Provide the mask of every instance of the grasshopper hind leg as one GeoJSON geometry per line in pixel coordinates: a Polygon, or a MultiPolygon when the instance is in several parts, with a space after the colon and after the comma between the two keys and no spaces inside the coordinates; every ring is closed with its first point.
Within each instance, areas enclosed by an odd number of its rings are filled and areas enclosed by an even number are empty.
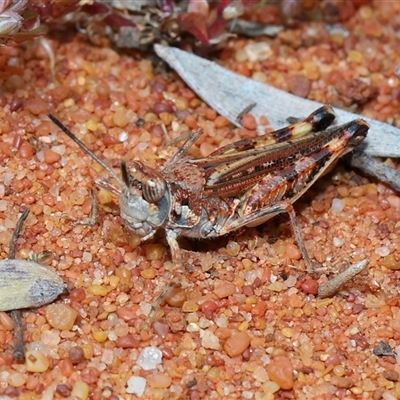
{"type": "Polygon", "coordinates": [[[257,226],[279,214],[286,213],[289,215],[290,220],[296,240],[300,250],[308,272],[315,272],[316,268],[310,257],[305,245],[293,206],[289,201],[283,200],[270,206],[258,210],[252,213],[234,221],[226,226],[221,234],[225,234],[245,226],[257,226]]]}

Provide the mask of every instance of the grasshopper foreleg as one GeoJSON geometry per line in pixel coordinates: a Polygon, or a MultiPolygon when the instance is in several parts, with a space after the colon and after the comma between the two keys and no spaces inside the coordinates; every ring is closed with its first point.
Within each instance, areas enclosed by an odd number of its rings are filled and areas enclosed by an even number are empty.
{"type": "Polygon", "coordinates": [[[171,230],[166,230],[166,237],[168,244],[170,248],[172,261],[175,266],[180,266],[182,265],[182,261],[181,252],[177,239],[178,235],[177,235],[176,231],[169,229],[171,230]]]}
{"type": "Polygon", "coordinates": [[[90,215],[86,218],[83,220],[77,220],[73,217],[67,214],[63,214],[61,218],[65,220],[71,220],[73,226],[82,225],[89,226],[93,226],[96,224],[98,215],[97,216],[98,207],[95,189],[93,187],[91,190],[91,204],[90,215]]]}

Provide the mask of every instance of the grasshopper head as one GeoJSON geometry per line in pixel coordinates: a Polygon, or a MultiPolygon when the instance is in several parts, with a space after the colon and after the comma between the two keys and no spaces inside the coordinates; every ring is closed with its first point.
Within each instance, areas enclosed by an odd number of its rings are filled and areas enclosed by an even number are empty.
{"type": "Polygon", "coordinates": [[[113,171],[109,166],[94,153],[53,115],[48,114],[48,116],[59,128],[107,171],[118,183],[120,188],[116,189],[109,185],[99,185],[118,195],[122,192],[120,199],[120,206],[121,216],[129,229],[145,240],[153,236],[158,228],[162,226],[165,222],[169,212],[170,202],[170,197],[166,181],[161,174],[137,161],[130,163],[129,168],[129,172],[125,163],[121,163],[122,176],[122,180],[113,171]]]}
{"type": "Polygon", "coordinates": [[[162,175],[152,168],[148,167],[137,161],[129,163],[129,172],[126,163],[121,164],[122,177],[125,184],[120,200],[120,214],[125,222],[127,228],[145,240],[153,236],[159,227],[164,224],[168,215],[170,200],[169,193],[166,182],[162,175]]]}

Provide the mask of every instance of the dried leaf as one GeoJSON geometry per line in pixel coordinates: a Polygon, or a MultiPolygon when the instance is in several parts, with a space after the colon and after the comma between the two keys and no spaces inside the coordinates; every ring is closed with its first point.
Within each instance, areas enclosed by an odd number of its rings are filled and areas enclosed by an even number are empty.
{"type": "Polygon", "coordinates": [[[0,311],[7,311],[24,308],[39,307],[53,301],[64,291],[66,287],[61,277],[56,273],[45,267],[31,261],[19,260],[0,260],[0,311]]]}
{"type": "MultiPolygon", "coordinates": [[[[287,126],[287,117],[292,116],[301,118],[309,114],[321,106],[323,104],[307,99],[301,98],[268,85],[260,83],[228,70],[215,63],[179,49],[158,45],[153,46],[157,54],[173,68],[177,71],[181,78],[206,102],[235,125],[240,127],[240,123],[237,118],[245,109],[256,101],[255,106],[251,109],[251,113],[258,121],[261,116],[266,116],[275,130],[287,126]]],[[[393,126],[367,117],[362,117],[371,125],[367,138],[361,146],[362,151],[371,156],[386,157],[400,157],[400,146],[393,146],[400,140],[400,129],[393,126]]],[[[335,108],[338,125],[360,117],[360,115],[335,108]]],[[[260,127],[260,134],[265,128],[260,127]]]]}

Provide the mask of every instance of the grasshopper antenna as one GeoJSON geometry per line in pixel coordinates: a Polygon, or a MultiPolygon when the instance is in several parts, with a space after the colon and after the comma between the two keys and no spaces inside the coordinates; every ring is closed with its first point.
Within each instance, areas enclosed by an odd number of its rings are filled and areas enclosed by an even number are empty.
{"type": "Polygon", "coordinates": [[[79,139],[60,121],[56,117],[49,113],[48,116],[51,121],[58,127],[71,139],[88,154],[108,172],[119,184],[122,187],[126,186],[123,180],[102,160],[93,152],[79,139]]]}

